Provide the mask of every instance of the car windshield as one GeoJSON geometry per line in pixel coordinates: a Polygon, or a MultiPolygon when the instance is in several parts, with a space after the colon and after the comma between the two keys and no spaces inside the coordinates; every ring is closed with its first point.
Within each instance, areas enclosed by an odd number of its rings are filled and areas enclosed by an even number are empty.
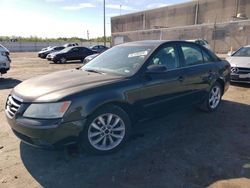
{"type": "Polygon", "coordinates": [[[240,57],[250,57],[250,47],[243,47],[240,49],[231,56],[240,57]]]}
{"type": "Polygon", "coordinates": [[[154,47],[150,46],[136,46],[132,45],[134,46],[117,46],[110,49],[100,55],[87,64],[82,67],[82,70],[89,71],[99,72],[101,73],[114,74],[124,76],[131,76],[137,72],[144,62],[154,47]]]}
{"type": "Polygon", "coordinates": [[[59,52],[66,53],[72,49],[71,47],[67,47],[62,50],[59,52]]]}

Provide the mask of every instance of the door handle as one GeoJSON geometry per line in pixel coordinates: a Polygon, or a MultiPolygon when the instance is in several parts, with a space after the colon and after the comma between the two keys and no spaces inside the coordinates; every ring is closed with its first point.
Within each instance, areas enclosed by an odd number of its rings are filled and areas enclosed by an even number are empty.
{"type": "Polygon", "coordinates": [[[184,77],[183,76],[179,76],[178,80],[179,82],[183,82],[184,81],[184,77]]]}

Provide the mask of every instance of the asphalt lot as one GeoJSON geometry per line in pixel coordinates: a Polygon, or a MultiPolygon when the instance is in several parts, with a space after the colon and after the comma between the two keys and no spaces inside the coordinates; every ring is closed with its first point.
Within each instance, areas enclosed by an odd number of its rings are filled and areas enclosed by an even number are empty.
{"type": "Polygon", "coordinates": [[[119,152],[105,156],[94,156],[72,149],[66,155],[64,151],[44,151],[23,144],[14,136],[7,124],[4,113],[4,106],[7,96],[13,87],[22,81],[34,76],[45,74],[59,70],[79,67],[81,63],[71,63],[62,65],[50,64],[45,60],[38,59],[35,53],[11,53],[12,65],[11,70],[0,79],[0,187],[79,187],[86,188],[90,187],[149,188],[181,187],[185,188],[214,187],[239,187],[250,188],[250,85],[233,85],[224,96],[220,108],[212,114],[201,112],[195,109],[184,109],[180,112],[169,114],[163,117],[138,124],[135,129],[128,143],[119,152]]]}

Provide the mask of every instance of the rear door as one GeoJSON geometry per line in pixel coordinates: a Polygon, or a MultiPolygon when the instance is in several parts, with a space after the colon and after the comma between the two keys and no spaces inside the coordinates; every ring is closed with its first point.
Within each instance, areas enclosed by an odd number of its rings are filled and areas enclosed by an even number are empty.
{"type": "Polygon", "coordinates": [[[189,43],[180,43],[179,46],[180,57],[183,63],[184,63],[183,74],[183,87],[186,92],[187,92],[186,99],[185,101],[189,104],[198,103],[196,102],[201,102],[204,98],[213,81],[213,80],[216,76],[216,67],[213,63],[213,59],[203,48],[198,45],[189,43]]]}

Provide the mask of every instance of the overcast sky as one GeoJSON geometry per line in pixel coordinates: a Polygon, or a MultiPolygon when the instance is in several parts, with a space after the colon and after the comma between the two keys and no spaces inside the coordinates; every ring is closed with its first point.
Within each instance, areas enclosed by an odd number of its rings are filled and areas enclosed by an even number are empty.
{"type": "MultiPolygon", "coordinates": [[[[75,37],[87,38],[87,30],[89,30],[90,38],[101,36],[103,36],[103,0],[0,0],[0,17],[1,19],[0,36],[36,36],[45,38],[58,37],[75,37]]],[[[178,3],[190,1],[191,0],[106,0],[106,12],[107,20],[106,18],[107,35],[110,35],[110,17],[122,14],[130,13],[178,3]]]]}

